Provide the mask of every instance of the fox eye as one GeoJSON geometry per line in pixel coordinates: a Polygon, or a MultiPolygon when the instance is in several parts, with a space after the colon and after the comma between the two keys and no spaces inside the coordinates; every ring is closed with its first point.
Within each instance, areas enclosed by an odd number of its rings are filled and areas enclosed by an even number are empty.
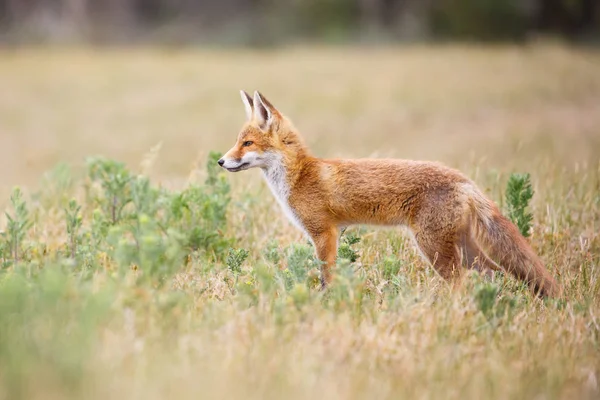
{"type": "Polygon", "coordinates": [[[253,141],[246,141],[243,143],[243,147],[247,147],[252,145],[253,143],[253,141]]]}

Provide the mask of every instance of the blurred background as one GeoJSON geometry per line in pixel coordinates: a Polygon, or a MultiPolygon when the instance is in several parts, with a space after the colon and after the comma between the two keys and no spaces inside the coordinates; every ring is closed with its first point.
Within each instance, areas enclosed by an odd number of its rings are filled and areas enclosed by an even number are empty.
{"type": "Polygon", "coordinates": [[[273,45],[301,40],[314,40],[331,42],[362,41],[402,41],[436,39],[501,40],[521,41],[538,34],[560,35],[573,40],[591,41],[598,38],[600,31],[600,6],[597,0],[103,0],[0,0],[0,40],[5,43],[76,42],[103,43],[159,42],[174,44],[196,43],[258,45],[273,45]]]}

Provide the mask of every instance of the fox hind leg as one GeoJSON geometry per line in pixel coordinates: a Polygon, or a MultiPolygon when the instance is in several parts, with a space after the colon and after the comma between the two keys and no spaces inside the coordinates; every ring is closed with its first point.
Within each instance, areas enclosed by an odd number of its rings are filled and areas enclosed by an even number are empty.
{"type": "Polygon", "coordinates": [[[461,276],[462,253],[460,243],[461,233],[465,231],[466,223],[464,209],[457,201],[455,193],[444,191],[432,192],[428,201],[424,204],[419,213],[413,220],[410,228],[414,234],[418,246],[424,256],[433,266],[436,271],[447,281],[456,280],[461,276]]]}
{"type": "Polygon", "coordinates": [[[466,233],[461,239],[461,247],[463,254],[463,258],[467,268],[476,270],[481,274],[489,277],[493,277],[495,271],[501,270],[501,267],[488,257],[482,249],[476,243],[469,233],[466,233]]]}
{"type": "Polygon", "coordinates": [[[461,273],[461,253],[457,241],[449,238],[436,238],[423,234],[416,233],[415,238],[418,246],[423,254],[442,278],[448,281],[452,281],[460,277],[461,273]]]}

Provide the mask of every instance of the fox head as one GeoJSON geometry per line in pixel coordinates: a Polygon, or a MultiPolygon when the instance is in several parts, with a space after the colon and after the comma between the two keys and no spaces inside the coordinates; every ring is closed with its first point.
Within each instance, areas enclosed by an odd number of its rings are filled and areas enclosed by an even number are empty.
{"type": "Polygon", "coordinates": [[[293,154],[303,148],[302,140],[288,120],[263,96],[258,91],[254,91],[254,98],[244,91],[240,91],[241,97],[246,110],[247,120],[239,133],[235,145],[217,162],[220,166],[231,172],[236,172],[257,167],[267,169],[276,162],[280,162],[287,155],[293,154]]]}

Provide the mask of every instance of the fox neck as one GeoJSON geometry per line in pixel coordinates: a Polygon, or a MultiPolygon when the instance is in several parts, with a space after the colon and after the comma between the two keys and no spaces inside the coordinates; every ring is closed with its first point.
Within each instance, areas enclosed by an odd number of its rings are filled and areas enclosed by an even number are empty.
{"type": "Polygon", "coordinates": [[[283,210],[287,218],[297,227],[303,231],[305,230],[294,209],[289,203],[290,194],[299,178],[304,166],[308,159],[312,158],[305,149],[303,149],[291,155],[278,152],[274,152],[269,155],[267,165],[262,168],[263,174],[268,185],[271,191],[283,210]]]}
{"type": "Polygon", "coordinates": [[[298,180],[307,162],[313,158],[306,147],[302,146],[296,146],[292,149],[286,149],[289,151],[272,151],[267,154],[265,165],[262,169],[265,179],[270,183],[277,183],[279,186],[285,184],[289,187],[293,187],[298,180]]]}
{"type": "Polygon", "coordinates": [[[288,175],[288,169],[283,157],[279,154],[275,153],[270,157],[266,167],[262,169],[266,181],[273,194],[281,205],[283,206],[282,201],[287,204],[290,192],[290,187],[288,175]]]}

